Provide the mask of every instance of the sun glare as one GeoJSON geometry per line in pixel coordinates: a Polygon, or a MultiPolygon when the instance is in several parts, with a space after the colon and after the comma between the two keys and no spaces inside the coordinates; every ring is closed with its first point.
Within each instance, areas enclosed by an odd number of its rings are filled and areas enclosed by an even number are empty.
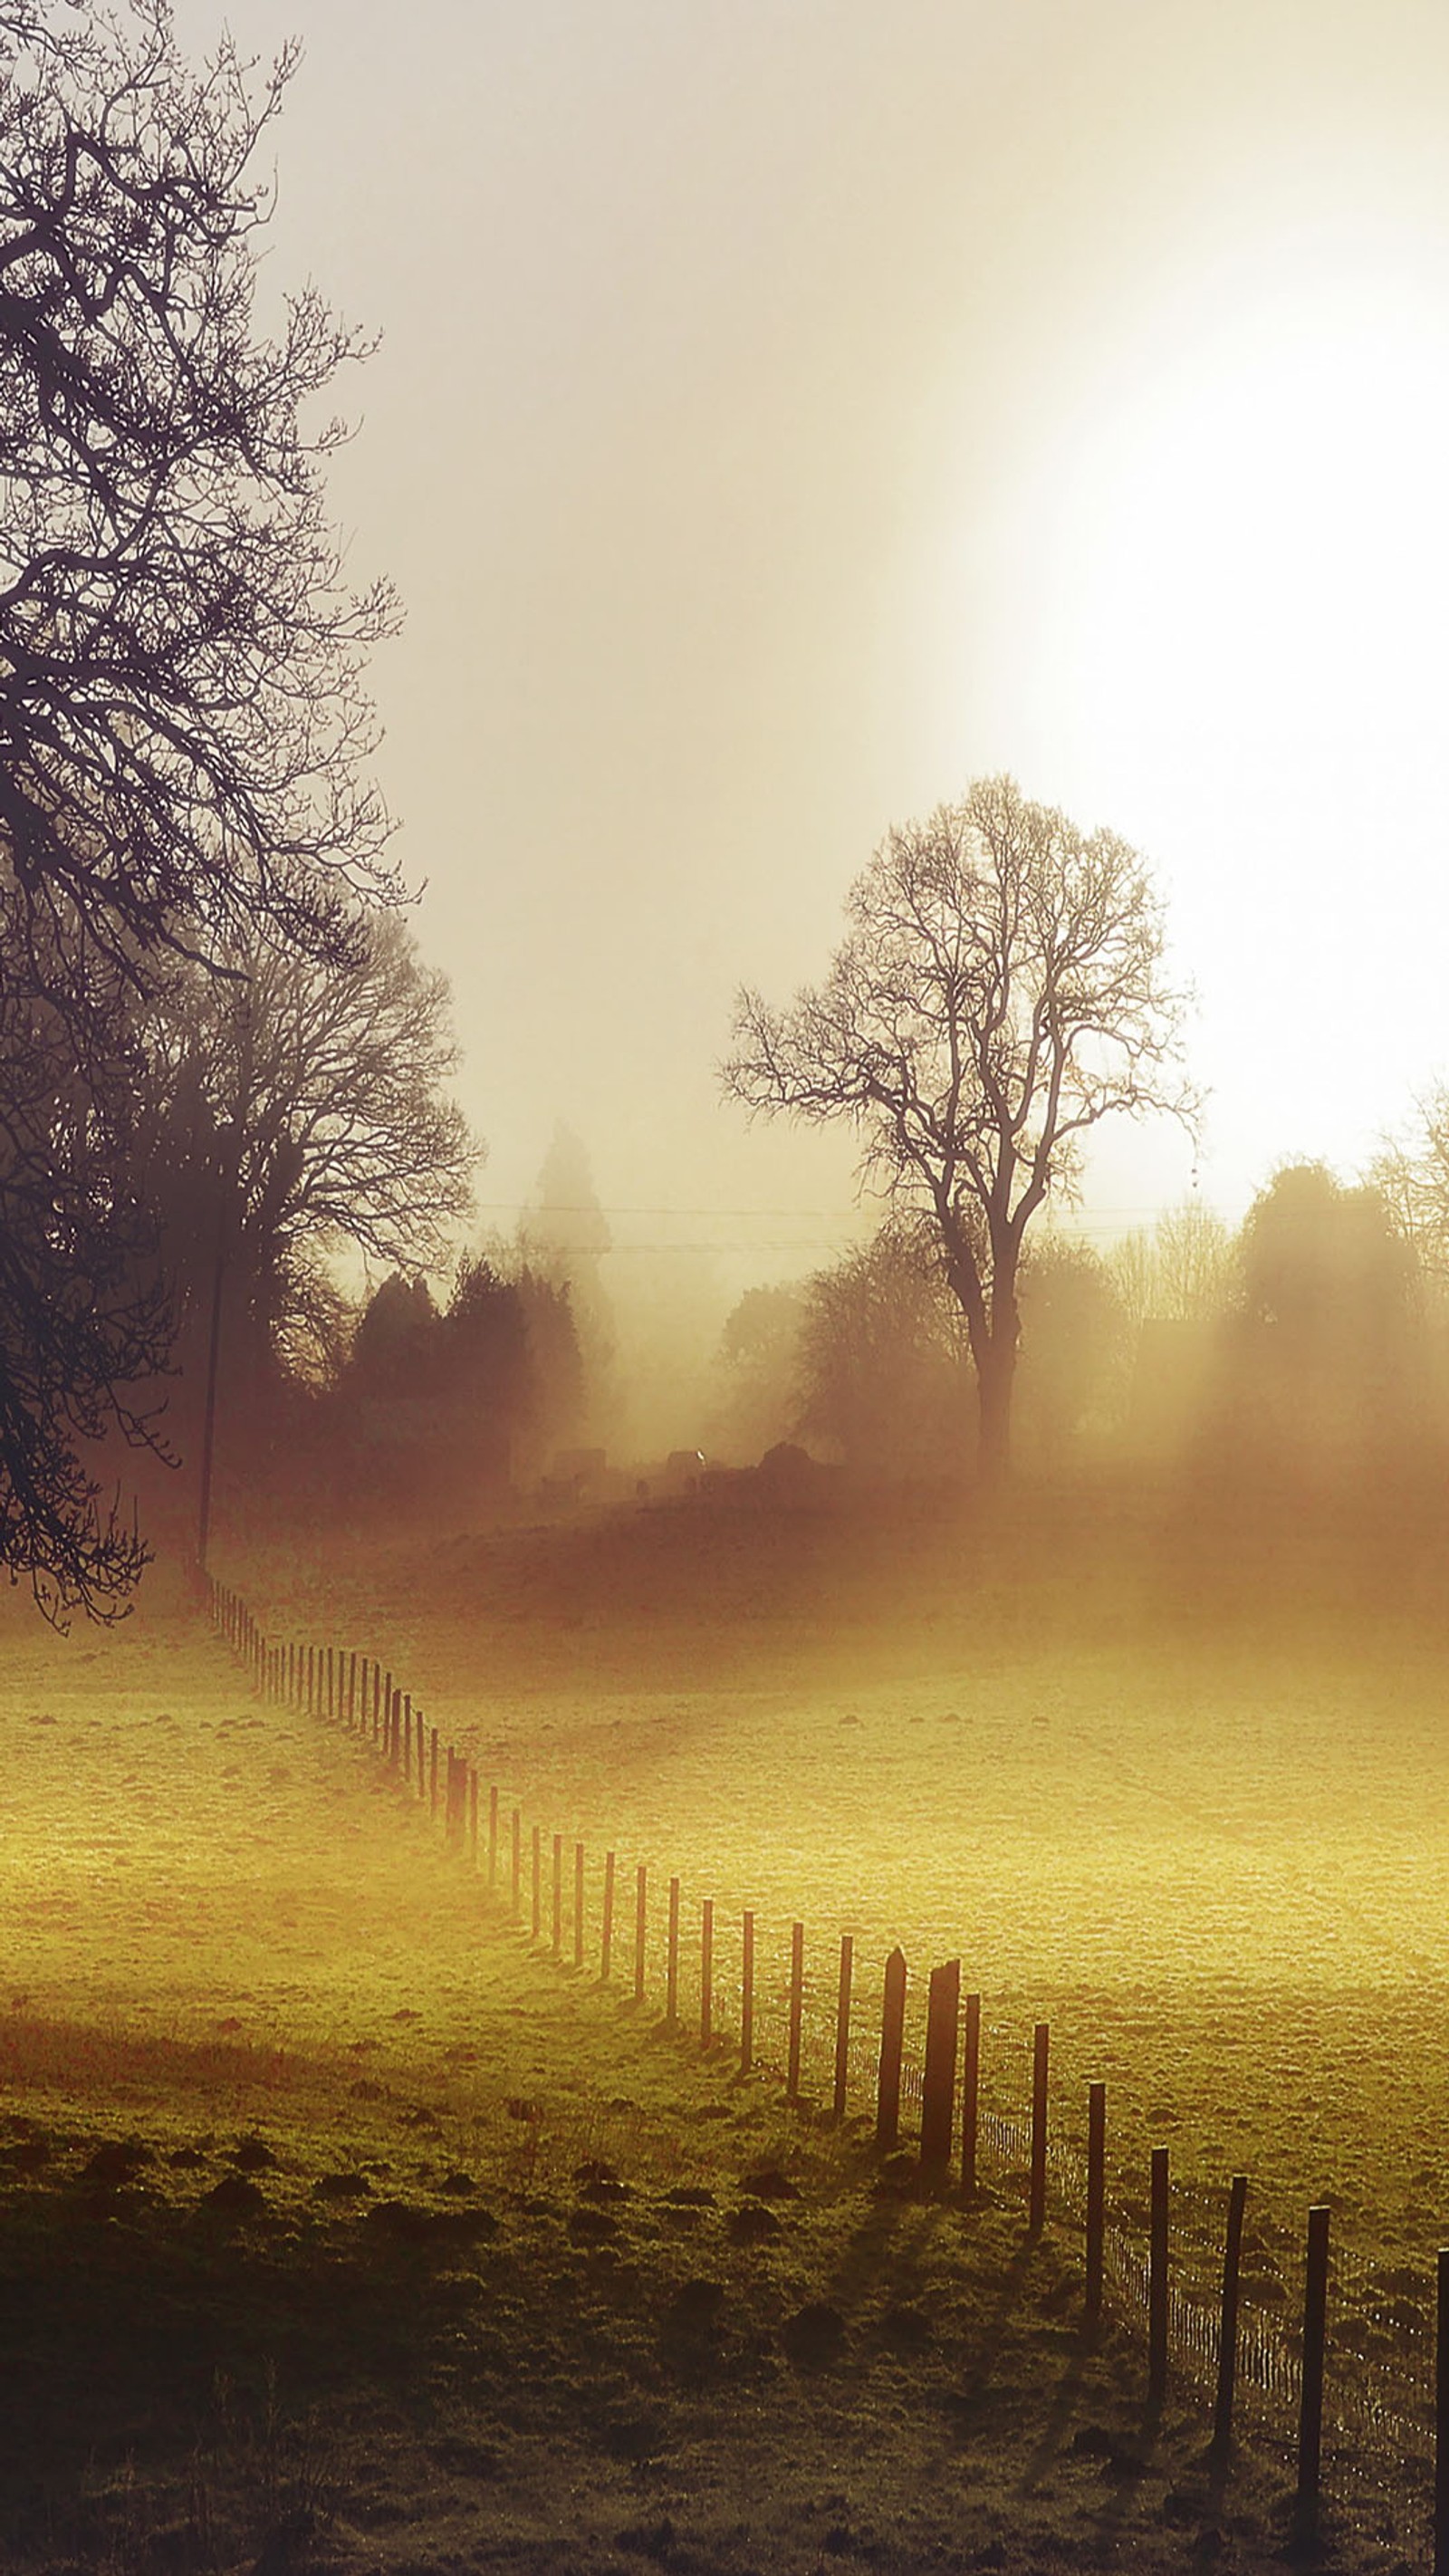
{"type": "Polygon", "coordinates": [[[1404,756],[1415,739],[1437,740],[1449,673],[1444,604],[1449,558],[1449,336],[1443,307],[1392,277],[1358,274],[1260,286],[1172,334],[1164,360],[1116,395],[1065,480],[1065,591],[1059,652],[1071,663],[1079,719],[1198,755],[1209,740],[1282,783],[1305,755],[1332,779],[1404,756]]]}
{"type": "MultiPolygon", "coordinates": [[[[992,535],[994,660],[976,653],[960,700],[997,755],[1073,813],[1114,823],[1149,852],[1166,885],[1183,976],[1195,986],[1194,1063],[1210,1099],[1202,1172],[1228,1210],[1245,1205],[1276,1155],[1309,1154],[1356,1171],[1422,1088],[1447,1069],[1439,960],[1449,939],[1443,716],[1449,697],[1449,272],[1433,247],[1404,236],[1307,247],[1264,235],[1257,257],[1178,263],[1175,279],[1076,352],[1074,404],[1062,403],[992,535]]],[[[1142,1170],[1102,1182],[1113,1204],[1145,1195],[1142,1170]]]]}

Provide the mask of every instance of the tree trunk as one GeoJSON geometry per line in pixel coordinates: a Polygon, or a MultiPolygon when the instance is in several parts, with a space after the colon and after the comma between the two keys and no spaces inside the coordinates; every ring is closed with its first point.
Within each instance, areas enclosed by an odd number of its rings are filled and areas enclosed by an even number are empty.
{"type": "Polygon", "coordinates": [[[1020,1321],[1016,1293],[1018,1259],[1015,1245],[998,1245],[990,1292],[989,1328],[977,1358],[979,1417],[979,1470],[982,1484],[991,1490],[1003,1484],[1009,1471],[1011,1414],[1020,1335],[1020,1321]]]}
{"type": "Polygon", "coordinates": [[[1011,1409],[1017,1353],[1015,1332],[996,1330],[988,1340],[978,1365],[978,1463],[982,1484],[992,1489],[1003,1483],[1009,1469],[1011,1409]]]}

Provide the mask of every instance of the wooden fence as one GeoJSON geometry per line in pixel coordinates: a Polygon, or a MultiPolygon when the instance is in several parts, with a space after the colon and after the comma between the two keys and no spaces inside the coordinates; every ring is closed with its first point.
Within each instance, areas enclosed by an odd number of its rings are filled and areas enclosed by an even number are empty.
{"type": "Polygon", "coordinates": [[[1167,2145],[1152,2148],[1144,2198],[1120,2183],[1110,2206],[1106,2185],[1107,2090],[1089,2086],[1085,2155],[1053,2123],[1050,2026],[1038,2022],[1029,2034],[983,2019],[983,1995],[963,1992],[957,1958],[929,1971],[923,2049],[907,2041],[908,1963],[898,1947],[884,1961],[877,1992],[866,1992],[853,1937],[841,1935],[819,1976],[809,1973],[805,1924],[794,1921],[773,1973],[765,1972],[757,1916],[745,1909],[731,1925],[712,1898],[686,1909],[681,1879],[636,1862],[631,1882],[614,1849],[590,1856],[583,1841],[546,1830],[439,1734],[389,1667],[349,1648],[266,1636],[238,1594],[210,1578],[210,1614],[262,1697],[334,1724],[359,1739],[474,1872],[493,1906],[549,1954],[639,2008],[658,2003],[664,2026],[745,2073],[779,2081],[787,2099],[870,2121],[880,2153],[902,2155],[908,2132],[922,2183],[973,2203],[989,2168],[997,2195],[1020,2192],[1029,2233],[1063,2222],[1083,2239],[1083,2324],[1095,2329],[1106,2305],[1146,2325],[1145,2390],[1150,2406],[1197,2385],[1211,2408],[1213,2456],[1224,2461],[1245,2421],[1294,2468],[1299,2529],[1312,2533],[1325,2485],[1325,2436],[1334,2504],[1420,2506],[1435,2576],[1449,2576],[1449,2248],[1429,2275],[1363,2261],[1331,2240],[1328,2206],[1307,2211],[1301,2269],[1280,2232],[1261,2221],[1246,2235],[1247,2176],[1218,2187],[1176,2178],[1167,2145]],[[1021,2100],[1016,2112],[984,2099],[983,2057],[1021,2100]]]}

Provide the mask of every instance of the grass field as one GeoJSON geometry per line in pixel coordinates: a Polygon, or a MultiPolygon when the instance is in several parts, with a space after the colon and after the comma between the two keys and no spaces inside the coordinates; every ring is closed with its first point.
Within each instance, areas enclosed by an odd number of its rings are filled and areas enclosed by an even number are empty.
{"type": "MultiPolygon", "coordinates": [[[[38,2569],[404,2570],[1267,2565],[1286,2527],[1283,2455],[1251,2443],[1226,2479],[1208,2476],[1201,2391],[1177,2385],[1160,2420],[1143,2414],[1141,2345],[1130,2319],[1083,2343],[1077,2238],[1056,2226],[1030,2246],[1009,2187],[968,2212],[877,2163],[858,2119],[841,2134],[595,1985],[538,1955],[354,1742],[252,1698],[219,1646],[162,1583],[126,1630],[55,1641],[16,1605],[4,1626],[0,1799],[9,1903],[3,2033],[3,2479],[6,2564],[38,2569]]],[[[725,2020],[734,1917],[750,1903],[776,1976],[797,1914],[822,1989],[843,1929],[862,1950],[859,2109],[865,2109],[874,1974],[893,1939],[917,1969],[957,1952],[985,2000],[987,2100],[1021,2109],[1030,2022],[1050,2019],[1062,2128],[1080,2128],[1085,2080],[1108,2078],[1115,2193],[1140,2198],[1146,2144],[1169,2139],[1181,2174],[1251,2173],[1255,2211],[1296,2230],[1308,2198],[1330,2198],[1344,2247],[1424,2278],[1449,2211],[1442,1944],[1449,1794],[1435,1544],[1352,1547],[1127,1545],[1083,1525],[985,1533],[930,1518],[764,1520],[725,1502],[352,1555],[249,1552],[223,1565],[271,1629],[375,1651],[532,1820],[664,1874],[717,1901],[725,2020]]],[[[1348,2569],[1419,2563],[1423,2497],[1392,2483],[1330,2504],[1328,2556],[1348,2569]]]]}

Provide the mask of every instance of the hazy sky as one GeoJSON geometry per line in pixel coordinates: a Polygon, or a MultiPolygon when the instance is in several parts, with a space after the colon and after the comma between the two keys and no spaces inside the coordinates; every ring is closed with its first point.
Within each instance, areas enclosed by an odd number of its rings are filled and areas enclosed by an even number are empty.
{"type": "MultiPolygon", "coordinates": [[[[309,273],[383,344],[345,396],[361,426],[332,484],[358,576],[392,572],[409,619],[374,671],[402,859],[427,886],[416,928],[454,980],[467,1105],[491,1142],[485,1201],[526,1197],[558,1115],[582,1133],[611,1206],[719,1213],[633,1223],[645,1238],[810,1240],[800,1219],[724,1212],[849,1207],[847,1144],[746,1125],[714,1086],[734,986],[749,979],[779,998],[826,963],[844,890],[885,829],[993,769],[1142,845],[1161,872],[1182,971],[1198,986],[1193,1061],[1212,1093],[1200,1190],[1232,1215],[1284,1154],[1316,1152],[1351,1170],[1449,1060],[1449,9],[1394,0],[518,0],[242,0],[231,23],[262,53],[296,31],[307,53],[274,141],[281,195],[268,272],[279,286],[309,273]]],[[[1179,1141],[1124,1132],[1096,1168],[1087,1215],[1103,1236],[1181,1194],[1191,1163],[1179,1141]]],[[[207,0],[184,0],[179,23],[195,49],[222,23],[207,0]]]]}

